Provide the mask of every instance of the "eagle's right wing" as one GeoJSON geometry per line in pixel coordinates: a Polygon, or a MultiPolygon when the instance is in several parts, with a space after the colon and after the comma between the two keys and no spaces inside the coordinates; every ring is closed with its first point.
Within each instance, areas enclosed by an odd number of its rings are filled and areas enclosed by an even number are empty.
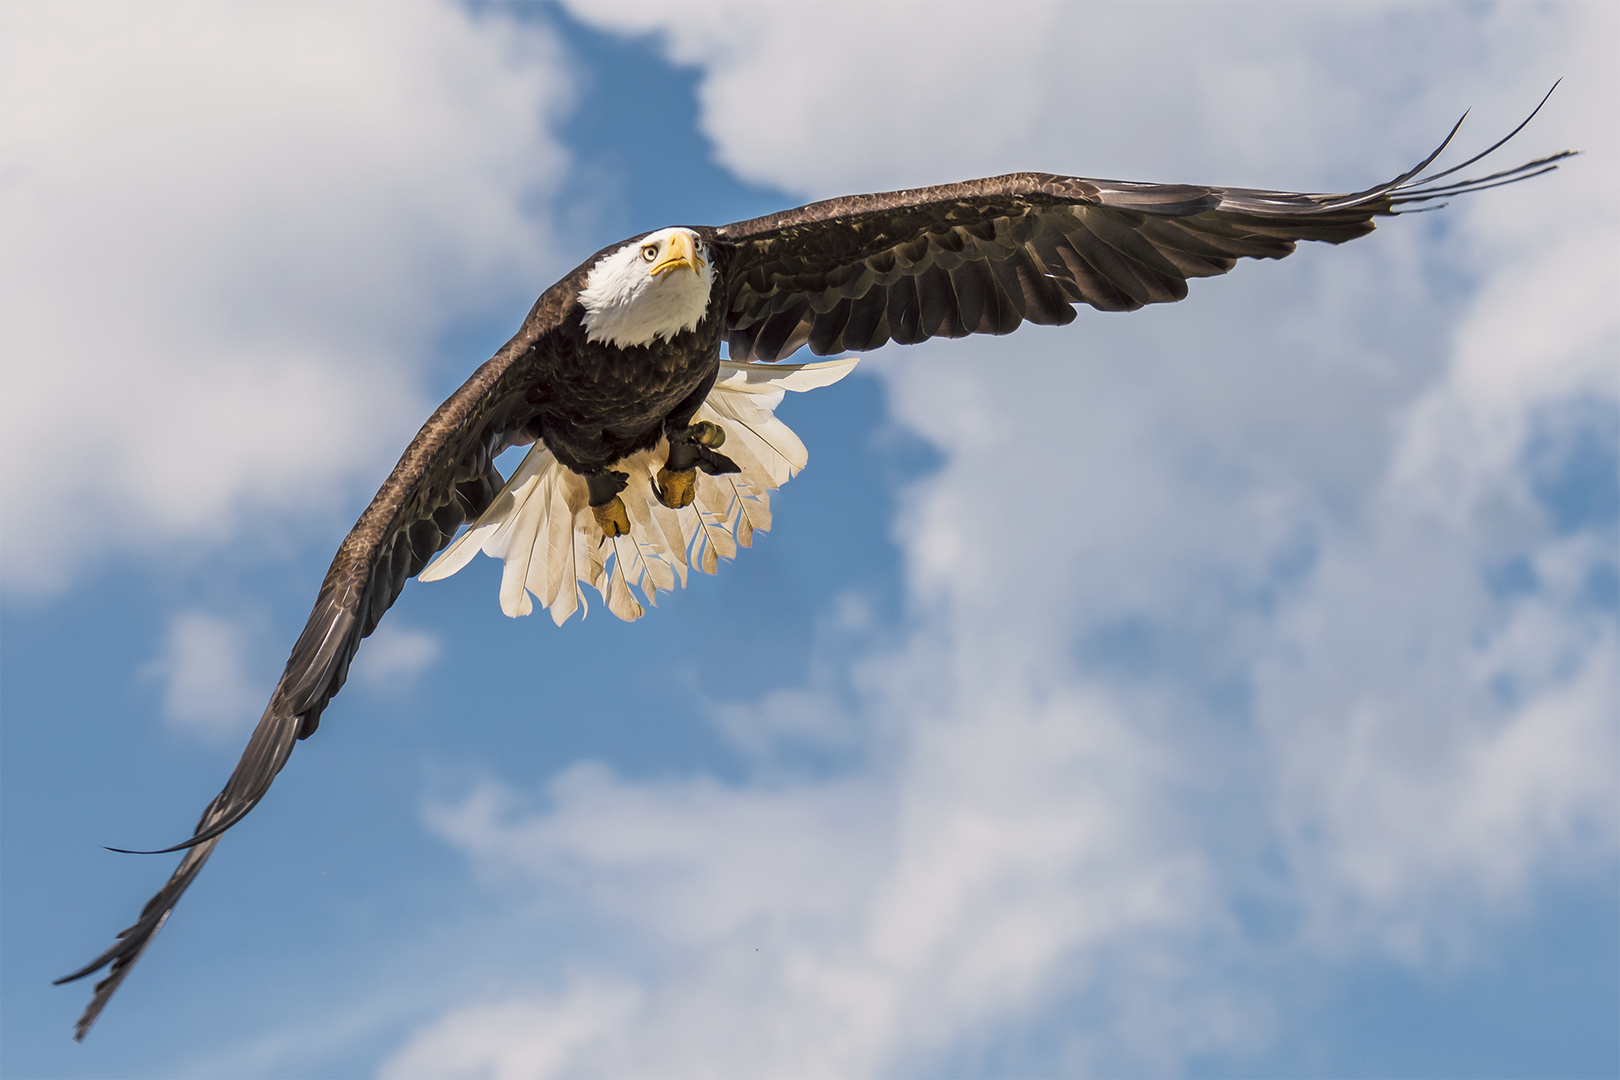
{"type": "Polygon", "coordinates": [[[478,518],[503,483],[491,460],[509,444],[519,440],[532,409],[523,396],[533,381],[536,343],[552,326],[559,301],[553,288],[536,303],[522,330],[430,416],[339,549],[322,584],[313,609],[245,751],[223,789],[208,805],[190,839],[164,851],[185,850],[184,858],[164,886],[106,952],[56,983],[71,982],[111,965],[75,1028],[80,1040],[206,862],[222,834],[255,807],[289,757],[295,741],[313,733],[328,702],[342,686],[361,639],[370,634],[405,585],[464,523],[478,518]]]}

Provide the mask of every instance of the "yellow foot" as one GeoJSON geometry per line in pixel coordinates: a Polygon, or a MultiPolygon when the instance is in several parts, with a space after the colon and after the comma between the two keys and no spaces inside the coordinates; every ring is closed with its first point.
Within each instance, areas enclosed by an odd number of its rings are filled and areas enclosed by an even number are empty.
{"type": "Polygon", "coordinates": [[[616,496],[609,502],[600,506],[592,506],[592,511],[604,535],[609,538],[628,534],[631,528],[626,509],[620,497],[616,496]]]}
{"type": "Polygon", "coordinates": [[[695,468],[682,471],[671,471],[666,467],[660,469],[657,478],[656,493],[660,501],[669,508],[678,509],[688,506],[694,501],[697,473],[695,468]]]}

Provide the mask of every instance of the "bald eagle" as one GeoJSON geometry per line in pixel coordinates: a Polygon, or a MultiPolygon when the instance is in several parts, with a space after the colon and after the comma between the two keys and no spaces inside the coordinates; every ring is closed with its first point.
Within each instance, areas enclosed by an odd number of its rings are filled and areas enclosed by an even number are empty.
{"type": "Polygon", "coordinates": [[[807,463],[805,447],[773,413],[785,393],[831,384],[852,369],[854,358],[794,365],[778,363],[804,346],[821,357],[972,334],[1008,334],[1024,323],[1067,324],[1081,305],[1124,312],[1186,297],[1188,279],[1224,274],[1241,258],[1283,258],[1302,240],[1342,243],[1373,231],[1376,218],[1554,170],[1569,151],[1468,180],[1447,179],[1499,149],[1535,112],[1505,137],[1460,165],[1425,176],[1462,123],[1418,166],[1384,184],[1351,194],[1317,194],[1018,173],[926,188],[838,198],[726,226],[662,228],[604,248],[542,294],[515,335],[430,416],[336,553],[305,626],[239,763],[186,842],[162,850],[186,852],[177,869],[110,949],[57,983],[75,981],[110,965],[75,1029],[81,1040],[221,840],[264,796],[297,742],[313,734],[360,646],[414,575],[429,581],[451,575],[481,551],[505,560],[499,602],[508,615],[528,614],[538,599],[559,623],[586,604],[582,585],[593,586],[619,618],[636,619],[658,591],[683,583],[692,564],[708,574],[770,524],[768,495],[807,463]],[[508,481],[493,466],[504,450],[533,447],[508,481]]]}

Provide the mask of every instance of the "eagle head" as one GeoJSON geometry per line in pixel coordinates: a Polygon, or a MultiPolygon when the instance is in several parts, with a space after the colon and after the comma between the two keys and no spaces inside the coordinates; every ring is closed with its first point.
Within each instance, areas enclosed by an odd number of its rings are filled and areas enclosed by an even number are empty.
{"type": "Polygon", "coordinates": [[[585,313],[583,319],[588,341],[604,341],[616,347],[645,346],[657,338],[670,339],[697,326],[708,308],[714,273],[708,251],[701,238],[691,229],[672,227],[650,233],[602,257],[589,272],[579,299],[585,313]]]}

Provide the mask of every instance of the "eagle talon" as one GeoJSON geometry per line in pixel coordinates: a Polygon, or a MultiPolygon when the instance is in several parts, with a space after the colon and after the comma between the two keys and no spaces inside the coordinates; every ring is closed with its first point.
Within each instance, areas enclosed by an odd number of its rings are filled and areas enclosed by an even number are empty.
{"type": "Polygon", "coordinates": [[[610,501],[600,506],[592,506],[591,509],[599,526],[606,537],[611,538],[621,535],[628,535],[631,530],[626,508],[621,498],[614,496],[610,501]]]}
{"type": "Polygon", "coordinates": [[[681,509],[691,504],[695,498],[697,470],[694,468],[672,472],[667,466],[659,470],[655,493],[662,504],[672,509],[681,509]]]}

